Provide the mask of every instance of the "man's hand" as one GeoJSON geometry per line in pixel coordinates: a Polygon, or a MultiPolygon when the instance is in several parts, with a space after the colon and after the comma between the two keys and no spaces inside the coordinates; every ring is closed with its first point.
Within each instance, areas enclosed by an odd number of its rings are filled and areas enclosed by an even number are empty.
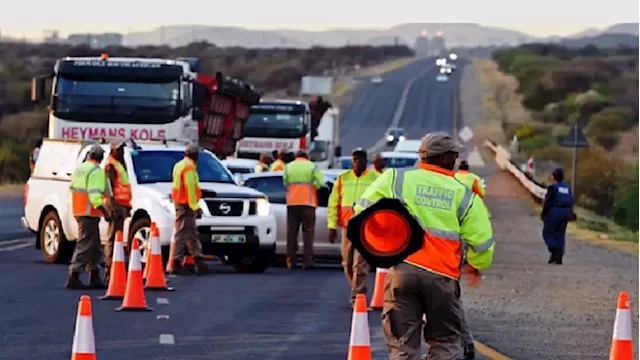
{"type": "Polygon", "coordinates": [[[196,212],[196,218],[199,219],[201,218],[203,214],[202,209],[199,208],[196,212]]]}
{"type": "Polygon", "coordinates": [[[328,241],[333,244],[334,243],[336,242],[337,236],[337,230],[335,229],[329,229],[329,232],[328,241]]]}
{"type": "Polygon", "coordinates": [[[477,286],[482,278],[482,277],[479,271],[468,264],[465,264],[462,271],[463,273],[467,279],[467,286],[472,287],[473,287],[477,286]]]}
{"type": "Polygon", "coordinates": [[[99,206],[97,209],[102,213],[105,220],[105,221],[110,222],[112,219],[111,213],[103,206],[99,206]]]}

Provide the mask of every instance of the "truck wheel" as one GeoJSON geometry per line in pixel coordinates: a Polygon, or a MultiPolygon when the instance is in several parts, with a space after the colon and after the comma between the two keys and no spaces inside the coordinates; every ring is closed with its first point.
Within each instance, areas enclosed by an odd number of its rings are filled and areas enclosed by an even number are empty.
{"type": "Polygon", "coordinates": [[[254,256],[247,258],[243,258],[233,262],[233,265],[236,271],[242,273],[262,273],[266,271],[273,263],[275,259],[275,247],[268,249],[260,249],[254,256]]]}
{"type": "Polygon", "coordinates": [[[75,242],[68,241],[63,231],[59,217],[55,210],[50,210],[44,217],[40,226],[39,236],[40,246],[46,263],[69,263],[75,247],[75,242]]]}
{"type": "MultiPolygon", "coordinates": [[[[130,255],[132,241],[134,237],[137,237],[140,241],[139,245],[141,257],[143,264],[146,260],[146,252],[148,247],[150,236],[151,219],[144,217],[138,219],[131,224],[129,231],[129,237],[125,246],[126,255],[130,255]]],[[[163,260],[163,268],[166,266],[168,258],[168,247],[166,250],[163,246],[162,256],[163,260]]]]}

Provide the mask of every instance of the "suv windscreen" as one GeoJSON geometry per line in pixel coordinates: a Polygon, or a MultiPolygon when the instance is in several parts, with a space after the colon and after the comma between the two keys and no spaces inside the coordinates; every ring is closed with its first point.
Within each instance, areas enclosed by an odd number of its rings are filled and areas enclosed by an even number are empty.
{"type": "MultiPolygon", "coordinates": [[[[184,151],[156,151],[150,150],[148,151],[139,151],[131,154],[136,177],[139,184],[144,184],[162,182],[173,182],[173,168],[175,164],[184,158],[184,151]]],[[[228,172],[224,166],[208,152],[201,151],[197,163],[197,169],[200,182],[213,182],[235,184],[233,177],[228,172]]]]}
{"type": "MultiPolygon", "coordinates": [[[[244,186],[252,188],[265,194],[271,203],[280,204],[286,204],[286,189],[283,182],[282,176],[269,176],[246,179],[244,183],[244,186]]],[[[328,207],[328,201],[333,185],[332,179],[330,177],[323,187],[318,190],[318,207],[328,207]]]]}

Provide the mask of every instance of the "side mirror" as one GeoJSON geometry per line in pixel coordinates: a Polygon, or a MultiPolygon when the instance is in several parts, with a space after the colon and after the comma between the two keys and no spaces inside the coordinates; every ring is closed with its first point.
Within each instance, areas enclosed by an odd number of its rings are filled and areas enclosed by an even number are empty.
{"type": "Polygon", "coordinates": [[[31,100],[36,103],[46,100],[46,77],[35,77],[32,79],[31,96],[31,100]]]}
{"type": "Polygon", "coordinates": [[[336,146],[334,150],[334,153],[335,157],[341,157],[342,155],[342,151],[341,146],[336,146]]]}
{"type": "Polygon", "coordinates": [[[195,108],[200,108],[204,105],[206,100],[207,90],[205,85],[199,82],[195,81],[193,84],[192,107],[195,108]]]}

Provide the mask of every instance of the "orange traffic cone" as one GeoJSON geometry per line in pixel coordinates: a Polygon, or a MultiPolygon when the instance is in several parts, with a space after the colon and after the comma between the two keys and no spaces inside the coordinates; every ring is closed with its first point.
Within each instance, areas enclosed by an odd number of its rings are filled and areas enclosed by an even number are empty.
{"type": "Polygon", "coordinates": [[[384,284],[387,274],[389,271],[388,269],[378,268],[377,267],[376,272],[375,284],[373,296],[371,300],[370,307],[374,309],[379,309],[383,307],[384,297],[384,284]]]}
{"type": "Polygon", "coordinates": [[[100,298],[101,300],[122,299],[124,298],[127,282],[126,277],[125,254],[124,252],[123,235],[121,230],[116,233],[113,251],[112,263],[110,273],[108,288],[106,294],[100,298]]]}
{"type": "Polygon", "coordinates": [[[368,322],[368,313],[366,303],[366,298],[364,294],[358,294],[356,298],[352,319],[350,341],[347,360],[372,360],[372,355],[370,341],[370,334],[368,322]]]}
{"type": "Polygon", "coordinates": [[[116,309],[118,311],[152,311],[152,309],[147,307],[147,305],[143,289],[143,285],[141,259],[139,248],[139,240],[135,237],[132,241],[132,249],[130,254],[129,269],[127,280],[126,290],[123,301],[122,306],[116,309]]]}
{"type": "Polygon", "coordinates": [[[187,267],[188,266],[195,266],[195,262],[193,256],[191,255],[185,255],[183,263],[183,266],[187,267]]]}
{"type": "Polygon", "coordinates": [[[631,313],[629,307],[629,301],[627,291],[622,291],[619,295],[613,333],[609,360],[631,360],[633,356],[632,329],[632,322],[631,313]]]}
{"type": "Polygon", "coordinates": [[[95,345],[95,341],[92,320],[92,315],[91,298],[86,295],[82,295],[79,302],[73,341],[71,360],[96,360],[95,345]]]}
{"type": "Polygon", "coordinates": [[[154,229],[157,230],[155,222],[152,222],[150,228],[149,239],[145,253],[145,258],[143,275],[143,279],[147,279],[150,260],[151,246],[151,237],[154,232],[154,229]]]}
{"type": "Polygon", "coordinates": [[[145,269],[146,271],[148,268],[148,276],[146,279],[145,289],[154,290],[161,290],[172,291],[175,289],[167,286],[167,285],[162,262],[162,254],[158,228],[152,222],[151,233],[149,239],[150,247],[148,260],[145,269]]]}

